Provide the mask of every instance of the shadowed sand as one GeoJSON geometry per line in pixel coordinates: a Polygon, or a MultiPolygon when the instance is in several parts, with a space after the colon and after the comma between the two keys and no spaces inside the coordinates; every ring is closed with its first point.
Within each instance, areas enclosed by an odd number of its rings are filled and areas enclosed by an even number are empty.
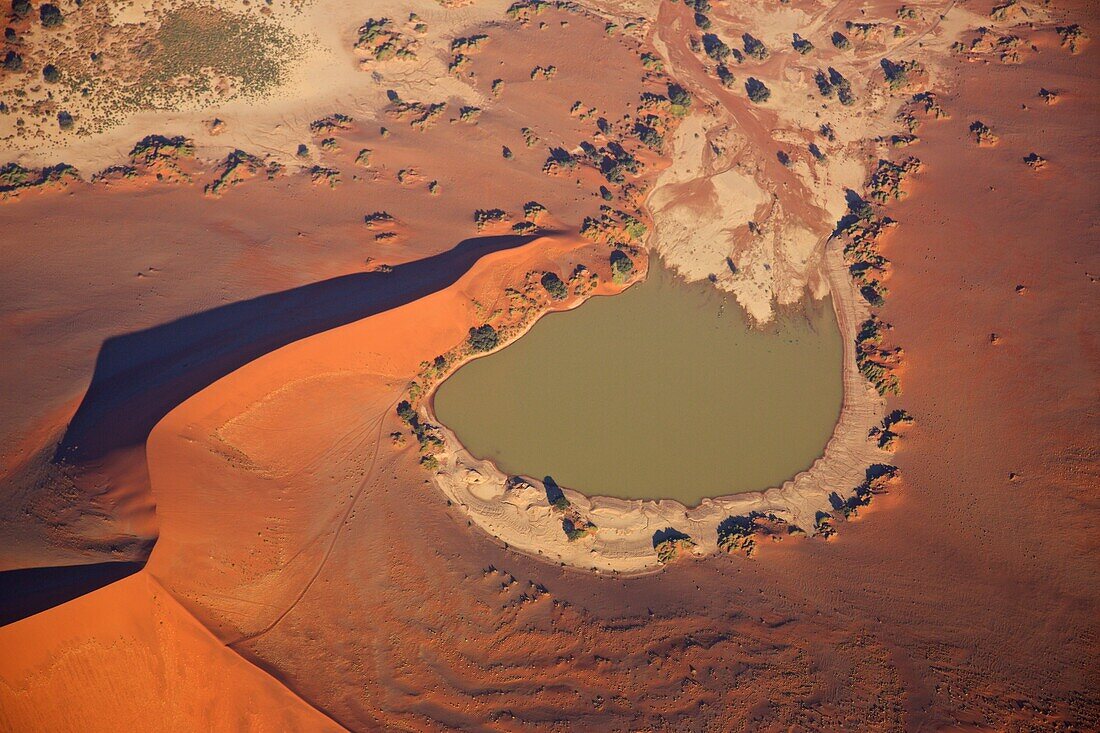
{"type": "MultiPolygon", "coordinates": [[[[448,252],[395,266],[392,271],[348,275],[210,310],[146,330],[112,338],[102,346],[90,388],[57,449],[54,460],[72,467],[78,476],[84,463],[95,473],[105,470],[116,478],[125,475],[125,482],[144,492],[148,484],[148,472],[143,445],[154,425],[184,400],[247,363],[286,344],[406,304],[452,284],[486,254],[519,246],[534,239],[529,236],[490,236],[464,240],[448,252]]],[[[0,610],[0,624],[10,622],[91,591],[142,567],[140,562],[66,566],[10,571],[0,575],[6,601],[0,610]]]]}
{"type": "Polygon", "coordinates": [[[100,350],[91,384],[56,451],[55,460],[76,463],[100,458],[113,451],[142,443],[152,428],[169,410],[216,380],[260,356],[292,342],[405,304],[452,284],[484,254],[529,243],[531,236],[495,236],[467,239],[445,253],[395,266],[391,272],[376,272],[347,275],[195,314],[154,328],[108,339],[100,350]]]}

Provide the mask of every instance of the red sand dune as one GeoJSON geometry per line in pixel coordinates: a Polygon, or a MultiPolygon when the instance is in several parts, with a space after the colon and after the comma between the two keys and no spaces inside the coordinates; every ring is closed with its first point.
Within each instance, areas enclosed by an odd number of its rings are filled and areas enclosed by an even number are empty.
{"type": "MultiPolygon", "coordinates": [[[[472,299],[488,301],[529,270],[591,257],[566,236],[486,255],[451,287],[273,350],[234,370],[214,369],[152,431],[146,448],[159,538],[144,571],[0,630],[0,721],[10,730],[324,729],[335,722],[354,730],[1094,730],[1100,727],[1097,568],[1097,297],[1095,98],[1096,46],[1070,57],[1043,35],[1040,55],[1020,66],[958,63],[954,92],[942,98],[951,118],[925,124],[913,152],[925,163],[907,199],[889,209],[901,225],[883,242],[893,265],[884,319],[894,324],[890,339],[905,347],[904,393],[894,401],[917,419],[897,455],[903,481],[829,541],[792,539],[765,546],[758,557],[714,556],[631,580],[580,573],[516,554],[476,531],[428,482],[413,447],[394,444],[388,433],[401,428],[392,408],[423,360],[456,343],[481,316],[472,299]],[[978,147],[967,130],[974,118],[989,119],[1001,137],[996,147],[978,147]],[[1041,87],[1061,90],[1060,103],[1048,107],[1035,96],[1041,87]],[[1037,172],[1022,162],[1034,150],[1049,161],[1037,172]]],[[[69,384],[49,404],[56,409],[75,399],[69,384]]]]}

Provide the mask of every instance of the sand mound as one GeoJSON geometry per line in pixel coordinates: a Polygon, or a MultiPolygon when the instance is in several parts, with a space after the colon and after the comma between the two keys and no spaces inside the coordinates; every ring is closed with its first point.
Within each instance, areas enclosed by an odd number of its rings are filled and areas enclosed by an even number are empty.
{"type": "Polygon", "coordinates": [[[103,589],[0,629],[0,719],[6,729],[23,731],[94,730],[246,730],[265,731],[342,729],[292,693],[280,682],[223,646],[147,573],[140,572],[103,589]]]}

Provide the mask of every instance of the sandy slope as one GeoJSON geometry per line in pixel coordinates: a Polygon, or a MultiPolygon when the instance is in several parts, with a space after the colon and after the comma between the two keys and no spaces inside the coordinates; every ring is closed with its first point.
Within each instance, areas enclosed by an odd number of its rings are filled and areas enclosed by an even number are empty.
{"type": "MultiPolygon", "coordinates": [[[[361,451],[352,472],[335,485],[364,489],[335,519],[344,530],[315,557],[307,589],[291,603],[242,620],[240,601],[204,597],[166,536],[154,555],[154,571],[168,584],[182,582],[203,616],[248,657],[281,669],[292,687],[341,721],[364,729],[385,723],[413,730],[484,724],[507,730],[530,724],[610,731],[682,723],[736,729],[758,726],[869,729],[1094,727],[1100,707],[1095,696],[1095,549],[1087,535],[1094,509],[1091,448],[1081,442],[1095,419],[1088,378],[1095,329],[1066,303],[1088,305],[1091,285],[1090,189],[1052,166],[1084,144],[1086,132],[1073,113],[1076,60],[1050,48],[1030,72],[1012,75],[962,66],[949,120],[927,125],[917,151],[927,163],[912,196],[895,210],[901,226],[886,244],[896,262],[889,316],[908,355],[903,404],[919,421],[898,456],[906,482],[826,543],[789,541],[763,549],[760,559],[716,558],[630,581],[588,577],[523,558],[468,531],[462,514],[444,504],[417,476],[409,449],[376,460],[361,451]],[[1039,84],[1066,88],[1064,101],[1047,110],[1043,140],[1052,167],[1036,174],[1021,161],[1032,140],[1011,142],[1010,131],[1036,129],[1023,109],[1039,84]],[[1049,220],[1016,214],[1037,185],[1066,187],[1049,220]],[[986,115],[1005,132],[999,147],[979,149],[966,132],[972,113],[986,115]],[[1053,257],[1045,234],[1056,220],[1067,235],[1053,257]],[[988,261],[1005,264],[1003,288],[987,277],[988,261]],[[985,193],[1011,183],[1018,193],[1002,198],[985,193]],[[1017,229],[1000,229],[998,221],[1014,215],[1017,229]],[[1006,308],[1029,308],[1007,323],[1006,308]],[[988,258],[973,257],[974,247],[990,247],[988,258]],[[1048,273],[1035,267],[1054,258],[1048,273]]],[[[277,355],[254,366],[262,386],[273,368],[295,368],[277,355]]],[[[196,427],[168,422],[158,432],[157,443],[196,427]]],[[[186,535],[212,527],[180,515],[186,535]]],[[[351,341],[328,336],[329,349],[353,349],[351,341]]],[[[307,341],[288,353],[323,351],[307,341]]]]}
{"type": "Polygon", "coordinates": [[[340,730],[339,726],[294,696],[278,681],[225,648],[144,571],[78,599],[35,616],[19,624],[0,628],[0,646],[5,650],[0,665],[0,728],[13,731],[75,731],[148,730],[171,731],[222,730],[255,731],[340,730]]]}
{"type": "MultiPolygon", "coordinates": [[[[214,323],[218,309],[328,279],[359,274],[444,252],[479,233],[472,220],[475,209],[501,207],[516,222],[526,201],[537,200],[550,211],[549,227],[562,220],[576,226],[600,206],[594,172],[564,180],[541,172],[550,146],[572,148],[593,135],[596,122],[570,113],[574,99],[560,94],[563,87],[579,90],[601,108],[618,110],[638,101],[642,68],[629,38],[615,37],[605,60],[605,85],[592,81],[581,62],[562,61],[564,44],[605,42],[602,26],[577,15],[558,14],[568,26],[515,29],[516,44],[543,61],[560,61],[555,81],[531,81],[528,60],[508,58],[510,43],[489,44],[474,57],[478,95],[487,98],[493,77],[506,80],[503,102],[488,108],[475,125],[458,122],[460,98],[432,96],[449,92],[416,85],[432,77],[406,76],[397,88],[411,99],[448,102],[446,115],[422,132],[401,119],[331,102],[317,116],[341,110],[357,117],[349,129],[332,132],[338,147],[325,151],[308,128],[315,110],[307,105],[294,120],[294,139],[309,142],[311,153],[271,181],[257,175],[217,196],[204,195],[229,144],[247,144],[247,151],[262,155],[267,148],[252,141],[218,135],[216,147],[202,146],[200,133],[168,117],[139,133],[194,134],[200,138],[196,159],[182,162],[189,182],[158,182],[152,175],[74,184],[63,190],[29,191],[5,203],[5,216],[24,246],[0,249],[0,284],[9,295],[0,306],[0,342],[13,357],[0,367],[6,381],[22,385],[0,396],[0,469],[7,495],[0,532],[10,550],[0,562],[5,568],[144,557],[157,529],[145,473],[142,441],[117,441],[119,430],[99,431],[96,420],[83,421],[98,438],[108,438],[115,453],[97,450],[70,473],[46,465],[67,422],[84,400],[104,344],[134,335],[134,374],[150,374],[141,350],[159,353],[140,337],[160,327],[169,342],[186,317],[209,313],[197,321],[226,339],[229,325],[214,323]],[[341,171],[336,188],[309,180],[313,164],[341,171]],[[364,225],[365,214],[387,211],[395,220],[381,232],[364,225]],[[537,146],[527,148],[520,130],[529,124],[538,136],[537,146]],[[372,150],[369,167],[355,163],[363,148],[372,150]],[[511,160],[501,158],[502,140],[515,152],[511,160]]],[[[445,22],[433,20],[433,42],[449,49],[450,37],[482,16],[456,9],[445,22]]],[[[370,71],[358,72],[359,86],[374,95],[392,80],[376,81],[370,71]]],[[[126,162],[124,154],[100,140],[112,163],[126,162]]],[[[200,390],[206,369],[191,369],[200,390]]],[[[128,409],[110,408],[130,417],[140,393],[128,409]]]]}

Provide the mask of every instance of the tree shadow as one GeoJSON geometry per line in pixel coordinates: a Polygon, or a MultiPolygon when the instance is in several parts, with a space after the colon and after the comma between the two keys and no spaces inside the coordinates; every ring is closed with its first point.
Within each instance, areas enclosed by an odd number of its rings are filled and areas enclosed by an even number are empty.
{"type": "Polygon", "coordinates": [[[544,487],[548,503],[553,506],[557,506],[563,503],[568,503],[566,498],[561,488],[551,476],[546,476],[543,480],[544,487]]]}
{"type": "Polygon", "coordinates": [[[858,221],[862,218],[866,217],[869,204],[860,194],[850,188],[845,188],[844,190],[848,211],[837,223],[832,236],[838,236],[848,229],[851,225],[858,221]]]}
{"type": "Polygon", "coordinates": [[[101,347],[89,387],[56,450],[54,461],[75,464],[97,459],[117,449],[143,443],[156,423],[183,401],[242,366],[289,343],[407,304],[455,283],[483,255],[524,245],[536,237],[506,235],[466,239],[447,252],[393,267],[389,272],[355,273],[215,308],[144,330],[107,339],[101,347]]]}
{"type": "Polygon", "coordinates": [[[690,539],[689,535],[670,527],[656,531],[653,536],[653,547],[655,548],[663,542],[669,540],[679,540],[690,539]]]}
{"type": "Polygon", "coordinates": [[[0,572],[0,627],[9,624],[61,604],[133,574],[144,566],[144,562],[107,562],[94,564],[23,569],[0,572]]]}
{"type": "Polygon", "coordinates": [[[747,515],[740,515],[730,516],[721,521],[717,528],[717,536],[720,538],[732,534],[741,535],[746,534],[754,530],[756,526],[754,519],[758,516],[762,516],[757,512],[752,512],[747,515]]]}

